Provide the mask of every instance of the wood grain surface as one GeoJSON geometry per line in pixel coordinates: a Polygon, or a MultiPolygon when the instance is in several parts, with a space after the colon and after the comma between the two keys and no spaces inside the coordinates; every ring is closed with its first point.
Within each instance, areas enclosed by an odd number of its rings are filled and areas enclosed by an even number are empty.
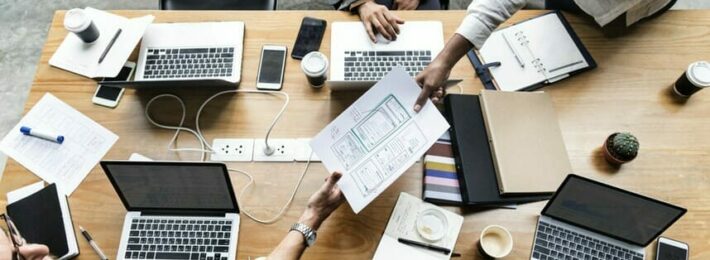
{"type": "MultiPolygon", "coordinates": [[[[553,97],[563,135],[575,173],[583,175],[685,207],[689,212],[663,235],[690,243],[691,259],[710,259],[710,91],[701,91],[684,103],[670,96],[669,87],[692,61],[710,60],[710,10],[704,11],[671,11],[657,19],[634,26],[624,37],[606,38],[592,21],[568,13],[568,19],[600,66],[596,69],[544,88],[553,97]],[[642,144],[637,160],[618,168],[608,167],[599,150],[607,135],[618,131],[629,131],[636,135],[642,144]]],[[[103,108],[90,103],[97,84],[92,80],[49,66],[49,59],[67,33],[62,24],[64,11],[57,11],[50,28],[47,41],[42,51],[25,111],[32,107],[47,91],[121,136],[104,159],[127,159],[131,153],[137,152],[155,159],[198,160],[199,154],[169,152],[166,145],[174,132],[150,126],[142,113],[147,100],[161,92],[127,91],[116,109],[103,108]]],[[[422,165],[416,164],[357,216],[345,203],[322,225],[316,245],[305,253],[304,259],[366,259],[372,257],[400,191],[422,196],[422,165]]],[[[211,12],[114,11],[129,18],[153,13],[157,22],[242,21],[246,24],[241,89],[254,89],[261,44],[286,44],[291,50],[301,21],[305,15],[325,19],[330,24],[335,21],[357,21],[357,17],[344,12],[326,11],[211,12]]],[[[355,100],[359,93],[332,93],[327,89],[316,90],[309,87],[297,61],[289,57],[287,61],[284,89],[291,97],[291,104],[271,136],[279,138],[311,137],[355,100]]],[[[125,209],[101,169],[97,165],[70,198],[74,223],[85,227],[111,258],[116,255],[125,209]]],[[[207,140],[215,138],[258,138],[263,136],[268,125],[283,102],[280,97],[255,94],[236,94],[219,98],[207,107],[200,123],[207,140]]],[[[482,228],[493,223],[507,227],[514,235],[514,250],[507,259],[525,259],[529,257],[535,224],[545,201],[520,206],[515,210],[500,209],[486,210],[445,207],[466,217],[454,251],[463,254],[462,259],[480,258],[475,245],[482,228]]],[[[304,167],[305,163],[230,163],[229,167],[247,170],[255,177],[256,185],[238,200],[242,208],[262,218],[269,218],[279,211],[304,167]]],[[[321,185],[328,174],[320,163],[313,163],[303,184],[284,217],[272,225],[259,224],[243,215],[238,248],[238,259],[266,255],[274,248],[301,213],[309,196],[321,185]]],[[[438,20],[443,22],[445,40],[452,35],[465,14],[461,11],[421,12],[396,12],[407,20],[438,20]]],[[[14,161],[9,159],[0,188],[1,194],[37,181],[37,177],[14,161]]],[[[464,79],[462,85],[466,93],[476,93],[482,88],[468,60],[464,58],[457,65],[450,76],[464,79]]],[[[164,100],[150,113],[160,122],[177,124],[180,109],[174,101],[164,100]]],[[[188,126],[193,127],[196,108],[211,92],[191,91],[174,92],[187,100],[188,126]]],[[[95,254],[83,238],[77,235],[81,249],[80,259],[97,259],[95,254]]],[[[197,142],[188,134],[183,134],[177,143],[182,147],[197,147],[197,142]]],[[[248,179],[232,172],[233,186],[238,193],[248,179]]],[[[511,22],[539,15],[539,11],[521,11],[512,18],[511,22]]],[[[329,55],[330,30],[329,26],[320,49],[329,55]]],[[[652,259],[655,245],[647,247],[647,259],[652,259]]],[[[0,205],[7,204],[3,194],[0,205]]]]}

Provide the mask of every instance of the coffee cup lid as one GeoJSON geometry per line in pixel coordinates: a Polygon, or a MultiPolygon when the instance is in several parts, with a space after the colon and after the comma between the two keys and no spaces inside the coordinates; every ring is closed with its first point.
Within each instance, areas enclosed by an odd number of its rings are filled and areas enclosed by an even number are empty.
{"type": "Polygon", "coordinates": [[[83,10],[78,8],[75,8],[70,10],[65,14],[64,23],[65,28],[70,31],[75,32],[80,32],[86,29],[91,23],[90,19],[83,10]]]}
{"type": "Polygon", "coordinates": [[[328,67],[328,61],[326,56],[322,53],[313,51],[304,56],[301,62],[301,66],[304,73],[311,75],[319,75],[326,71],[328,67]]]}
{"type": "Polygon", "coordinates": [[[710,87],[710,63],[706,61],[700,61],[692,63],[689,66],[687,73],[688,80],[695,85],[699,87],[710,87]]]}

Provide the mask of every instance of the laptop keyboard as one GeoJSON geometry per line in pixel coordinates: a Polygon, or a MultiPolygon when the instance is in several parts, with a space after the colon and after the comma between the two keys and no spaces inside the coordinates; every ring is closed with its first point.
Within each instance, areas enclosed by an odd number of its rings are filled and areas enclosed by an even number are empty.
{"type": "Polygon", "coordinates": [[[409,51],[345,51],[344,68],[344,80],[359,81],[377,81],[384,77],[393,67],[398,66],[402,67],[413,77],[423,70],[431,61],[431,51],[427,50],[411,50],[409,51]]]}
{"type": "Polygon", "coordinates": [[[141,217],[132,219],[125,255],[125,259],[182,259],[215,260],[226,260],[228,256],[230,237],[232,229],[232,221],[223,218],[211,219],[198,219],[162,218],[141,217]]]}
{"type": "Polygon", "coordinates": [[[144,73],[143,77],[146,79],[182,79],[231,77],[234,60],[234,47],[225,47],[223,48],[151,48],[147,49],[147,53],[145,61],[144,73]]]}
{"type": "Polygon", "coordinates": [[[546,260],[547,259],[578,259],[599,260],[603,259],[614,260],[628,259],[635,260],[643,260],[643,255],[633,251],[563,228],[542,222],[540,222],[537,229],[534,248],[532,257],[536,259],[546,260]]]}

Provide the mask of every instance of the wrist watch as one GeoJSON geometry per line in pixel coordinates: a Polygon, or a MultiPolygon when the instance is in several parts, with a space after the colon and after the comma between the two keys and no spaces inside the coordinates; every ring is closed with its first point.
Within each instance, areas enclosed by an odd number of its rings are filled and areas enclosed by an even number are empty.
{"type": "Polygon", "coordinates": [[[300,223],[295,223],[291,228],[289,231],[295,231],[301,232],[305,239],[306,245],[308,247],[312,246],[315,242],[317,235],[315,230],[304,224],[300,223]]]}

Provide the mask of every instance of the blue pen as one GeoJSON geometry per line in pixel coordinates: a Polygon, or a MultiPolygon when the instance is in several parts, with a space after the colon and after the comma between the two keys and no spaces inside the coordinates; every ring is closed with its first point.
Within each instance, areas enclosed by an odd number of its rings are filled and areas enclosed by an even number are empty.
{"type": "Polygon", "coordinates": [[[32,127],[23,126],[20,128],[20,132],[24,134],[24,135],[31,136],[58,143],[61,144],[64,142],[64,136],[51,133],[31,128],[32,127]]]}

